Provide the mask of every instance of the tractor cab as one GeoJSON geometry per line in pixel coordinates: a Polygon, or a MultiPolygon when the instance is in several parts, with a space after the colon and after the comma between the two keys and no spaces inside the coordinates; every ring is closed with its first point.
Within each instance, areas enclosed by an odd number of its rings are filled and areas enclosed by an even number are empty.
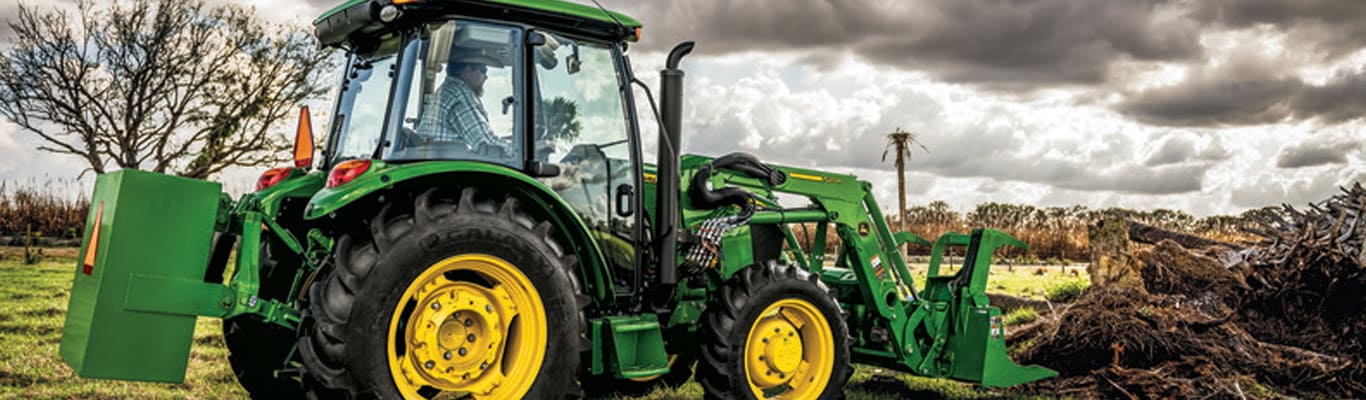
{"type": "Polygon", "coordinates": [[[379,160],[391,165],[433,161],[471,161],[507,167],[535,178],[566,201],[608,249],[610,264],[618,271],[617,288],[629,288],[630,272],[636,269],[635,244],[641,242],[635,196],[641,175],[638,133],[629,86],[630,70],[624,55],[627,40],[634,40],[638,25],[628,17],[574,4],[563,5],[584,16],[578,21],[512,12],[486,16],[480,11],[486,2],[450,2],[379,4],[372,2],[347,3],[318,20],[319,37],[326,43],[330,37],[349,54],[325,155],[325,169],[348,160],[379,160]],[[380,19],[364,24],[346,23],[357,15],[377,15],[380,19]]]}

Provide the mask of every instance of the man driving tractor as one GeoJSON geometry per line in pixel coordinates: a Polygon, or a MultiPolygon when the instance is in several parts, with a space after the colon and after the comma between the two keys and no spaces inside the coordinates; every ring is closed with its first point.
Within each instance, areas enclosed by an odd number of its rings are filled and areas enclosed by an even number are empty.
{"type": "Polygon", "coordinates": [[[495,136],[489,126],[489,117],[481,99],[488,76],[488,68],[502,68],[504,63],[480,50],[457,47],[452,47],[450,60],[446,67],[446,77],[436,93],[437,100],[427,103],[417,132],[426,141],[440,141],[463,142],[474,152],[483,154],[512,155],[509,144],[495,136]]]}

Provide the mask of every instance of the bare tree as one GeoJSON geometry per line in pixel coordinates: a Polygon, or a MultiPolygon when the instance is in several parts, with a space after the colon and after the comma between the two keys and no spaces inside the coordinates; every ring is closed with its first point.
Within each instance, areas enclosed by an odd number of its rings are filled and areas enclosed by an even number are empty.
{"type": "Polygon", "coordinates": [[[906,212],[905,164],[912,157],[910,144],[915,144],[928,153],[927,148],[918,141],[918,134],[904,131],[898,127],[894,132],[886,134],[887,145],[882,156],[882,161],[885,162],[890,151],[895,153],[895,165],[897,172],[899,201],[898,216],[900,223],[900,230],[905,230],[906,212]]]}
{"type": "Polygon", "coordinates": [[[81,157],[96,174],[115,167],[147,170],[204,179],[228,167],[266,165],[287,158],[288,141],[272,129],[277,123],[290,118],[299,102],[322,95],[326,90],[318,78],[334,64],[304,30],[260,22],[250,9],[234,6],[206,7],[197,0],[138,0],[127,3],[97,5],[87,1],[80,2],[74,17],[63,11],[45,11],[21,4],[17,17],[7,22],[13,30],[12,48],[0,54],[0,114],[44,140],[39,150],[81,157]]]}

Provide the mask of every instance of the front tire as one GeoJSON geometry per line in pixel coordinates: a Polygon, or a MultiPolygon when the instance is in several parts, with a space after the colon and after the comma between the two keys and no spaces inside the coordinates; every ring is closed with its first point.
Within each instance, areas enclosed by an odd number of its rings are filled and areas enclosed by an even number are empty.
{"type": "Polygon", "coordinates": [[[465,188],[457,200],[428,191],[410,205],[391,202],[369,222],[369,229],[343,235],[334,248],[334,268],[311,289],[312,302],[304,317],[300,349],[313,396],[321,398],[430,398],[445,393],[468,394],[476,398],[561,398],[579,393],[576,381],[584,328],[579,286],[573,268],[576,258],[564,254],[551,235],[551,225],[519,211],[517,198],[478,198],[476,189],[465,188]]]}
{"type": "Polygon", "coordinates": [[[708,306],[703,316],[702,356],[696,374],[708,399],[830,399],[842,397],[842,388],[852,373],[848,330],[838,305],[818,276],[786,263],[771,261],[765,264],[748,267],[727,281],[708,306]]]}

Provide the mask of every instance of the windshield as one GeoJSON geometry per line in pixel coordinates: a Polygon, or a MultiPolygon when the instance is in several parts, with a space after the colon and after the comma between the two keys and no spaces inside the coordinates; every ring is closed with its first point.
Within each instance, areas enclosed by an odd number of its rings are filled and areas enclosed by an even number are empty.
{"type": "Polygon", "coordinates": [[[360,158],[371,158],[377,148],[383,129],[386,108],[392,80],[390,76],[394,70],[399,41],[396,35],[382,41],[380,48],[371,54],[352,55],[342,81],[342,87],[334,120],[333,143],[328,157],[332,165],[342,160],[360,158]]]}
{"type": "Polygon", "coordinates": [[[454,159],[486,161],[521,168],[523,144],[519,126],[522,104],[519,93],[521,30],[516,27],[480,22],[458,20],[430,24],[424,27],[413,53],[411,68],[409,85],[395,95],[403,114],[388,160],[413,160],[454,159]]]}

